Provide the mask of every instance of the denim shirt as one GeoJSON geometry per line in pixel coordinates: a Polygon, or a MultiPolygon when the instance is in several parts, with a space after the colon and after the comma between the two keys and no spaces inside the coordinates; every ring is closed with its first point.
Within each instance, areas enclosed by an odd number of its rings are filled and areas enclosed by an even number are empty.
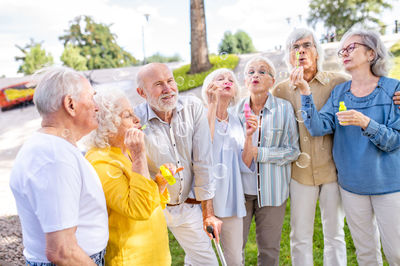
{"type": "MultiPolygon", "coordinates": [[[[300,154],[298,140],[298,134],[296,122],[292,106],[288,101],[273,96],[269,93],[267,100],[259,116],[259,129],[253,134],[253,145],[258,146],[258,154],[256,162],[256,173],[244,173],[242,177],[245,194],[254,195],[258,195],[258,203],[259,207],[268,206],[280,206],[286,201],[289,195],[289,185],[291,177],[291,162],[295,161],[300,154]]],[[[244,114],[244,103],[250,104],[250,98],[246,97],[239,102],[235,109],[235,113],[239,116],[244,132],[246,120],[244,114]]]]}
{"type": "Polygon", "coordinates": [[[375,195],[396,192],[400,191],[400,111],[394,104],[392,98],[394,92],[400,90],[400,81],[385,77],[380,77],[377,87],[369,95],[362,97],[356,97],[350,92],[351,80],[336,86],[326,104],[318,113],[313,102],[312,95],[302,96],[302,104],[303,116],[307,128],[313,136],[321,136],[327,134],[334,133],[333,157],[338,171],[338,181],[341,187],[350,192],[362,195],[375,195]],[[368,127],[364,130],[358,126],[344,126],[339,124],[336,114],[339,110],[339,101],[344,101],[348,110],[353,109],[362,113],[371,119],[368,127]]]}

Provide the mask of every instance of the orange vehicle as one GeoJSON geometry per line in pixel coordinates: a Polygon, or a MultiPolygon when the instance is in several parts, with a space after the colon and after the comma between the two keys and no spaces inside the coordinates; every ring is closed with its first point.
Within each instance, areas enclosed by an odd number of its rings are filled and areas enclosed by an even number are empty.
{"type": "Polygon", "coordinates": [[[0,106],[2,111],[9,109],[16,106],[20,106],[22,104],[28,104],[32,103],[34,91],[35,87],[29,84],[31,83],[28,82],[24,82],[16,84],[0,89],[0,106]]]}

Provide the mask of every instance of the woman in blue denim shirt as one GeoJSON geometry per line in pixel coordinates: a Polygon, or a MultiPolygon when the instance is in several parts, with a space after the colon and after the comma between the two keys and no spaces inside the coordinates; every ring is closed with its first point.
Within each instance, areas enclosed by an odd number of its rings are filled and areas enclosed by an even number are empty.
{"type": "Polygon", "coordinates": [[[395,92],[400,90],[400,81],[385,77],[389,69],[389,55],[378,34],[371,31],[357,30],[346,33],[342,39],[338,54],[342,59],[345,70],[351,74],[352,80],[336,86],[324,107],[318,112],[315,107],[308,86],[304,86],[300,71],[294,74],[293,83],[300,88],[302,96],[302,108],[306,126],[313,137],[334,133],[333,154],[338,173],[341,195],[348,225],[356,248],[357,258],[359,265],[382,265],[380,238],[387,259],[390,265],[400,265],[400,110],[393,104],[392,97],[395,92]],[[347,110],[343,112],[341,106],[346,106],[347,110]]]}

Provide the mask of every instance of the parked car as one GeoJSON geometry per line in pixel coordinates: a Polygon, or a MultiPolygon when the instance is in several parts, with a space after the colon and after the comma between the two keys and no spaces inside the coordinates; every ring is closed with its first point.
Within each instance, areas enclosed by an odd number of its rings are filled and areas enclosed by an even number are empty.
{"type": "Polygon", "coordinates": [[[0,89],[0,106],[2,111],[18,106],[19,106],[32,103],[34,91],[35,87],[30,84],[30,82],[23,82],[21,83],[20,83],[5,87],[0,89]]]}

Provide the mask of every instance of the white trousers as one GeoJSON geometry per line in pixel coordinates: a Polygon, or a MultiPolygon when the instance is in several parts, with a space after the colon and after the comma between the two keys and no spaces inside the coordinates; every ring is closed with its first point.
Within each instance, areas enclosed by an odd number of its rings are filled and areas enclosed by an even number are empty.
{"type": "Polygon", "coordinates": [[[292,266],[313,266],[313,244],[314,222],[317,201],[319,198],[319,204],[323,229],[324,243],[324,251],[323,264],[326,266],[343,266],[347,265],[346,246],[344,231],[344,212],[342,207],[338,184],[336,182],[315,186],[303,185],[292,179],[290,185],[290,202],[291,220],[290,218],[291,228],[290,238],[292,266]]]}
{"type": "Polygon", "coordinates": [[[361,266],[379,265],[383,265],[381,253],[381,248],[379,238],[381,239],[383,249],[390,266],[400,266],[400,192],[378,195],[360,195],[349,192],[341,188],[340,190],[347,221],[356,250],[358,264],[361,266]]]}
{"type": "Polygon", "coordinates": [[[203,265],[219,266],[218,261],[212,247],[212,244],[208,236],[203,229],[203,221],[201,208],[199,204],[190,204],[184,203],[177,206],[167,206],[164,212],[169,230],[171,231],[176,239],[184,250],[186,255],[185,258],[185,265],[196,266],[205,266],[203,265]]]}
{"type": "Polygon", "coordinates": [[[223,250],[224,256],[228,266],[242,266],[242,257],[243,235],[243,219],[236,216],[232,217],[221,217],[223,218],[218,217],[223,223],[220,238],[221,236],[221,242],[223,250]]]}

